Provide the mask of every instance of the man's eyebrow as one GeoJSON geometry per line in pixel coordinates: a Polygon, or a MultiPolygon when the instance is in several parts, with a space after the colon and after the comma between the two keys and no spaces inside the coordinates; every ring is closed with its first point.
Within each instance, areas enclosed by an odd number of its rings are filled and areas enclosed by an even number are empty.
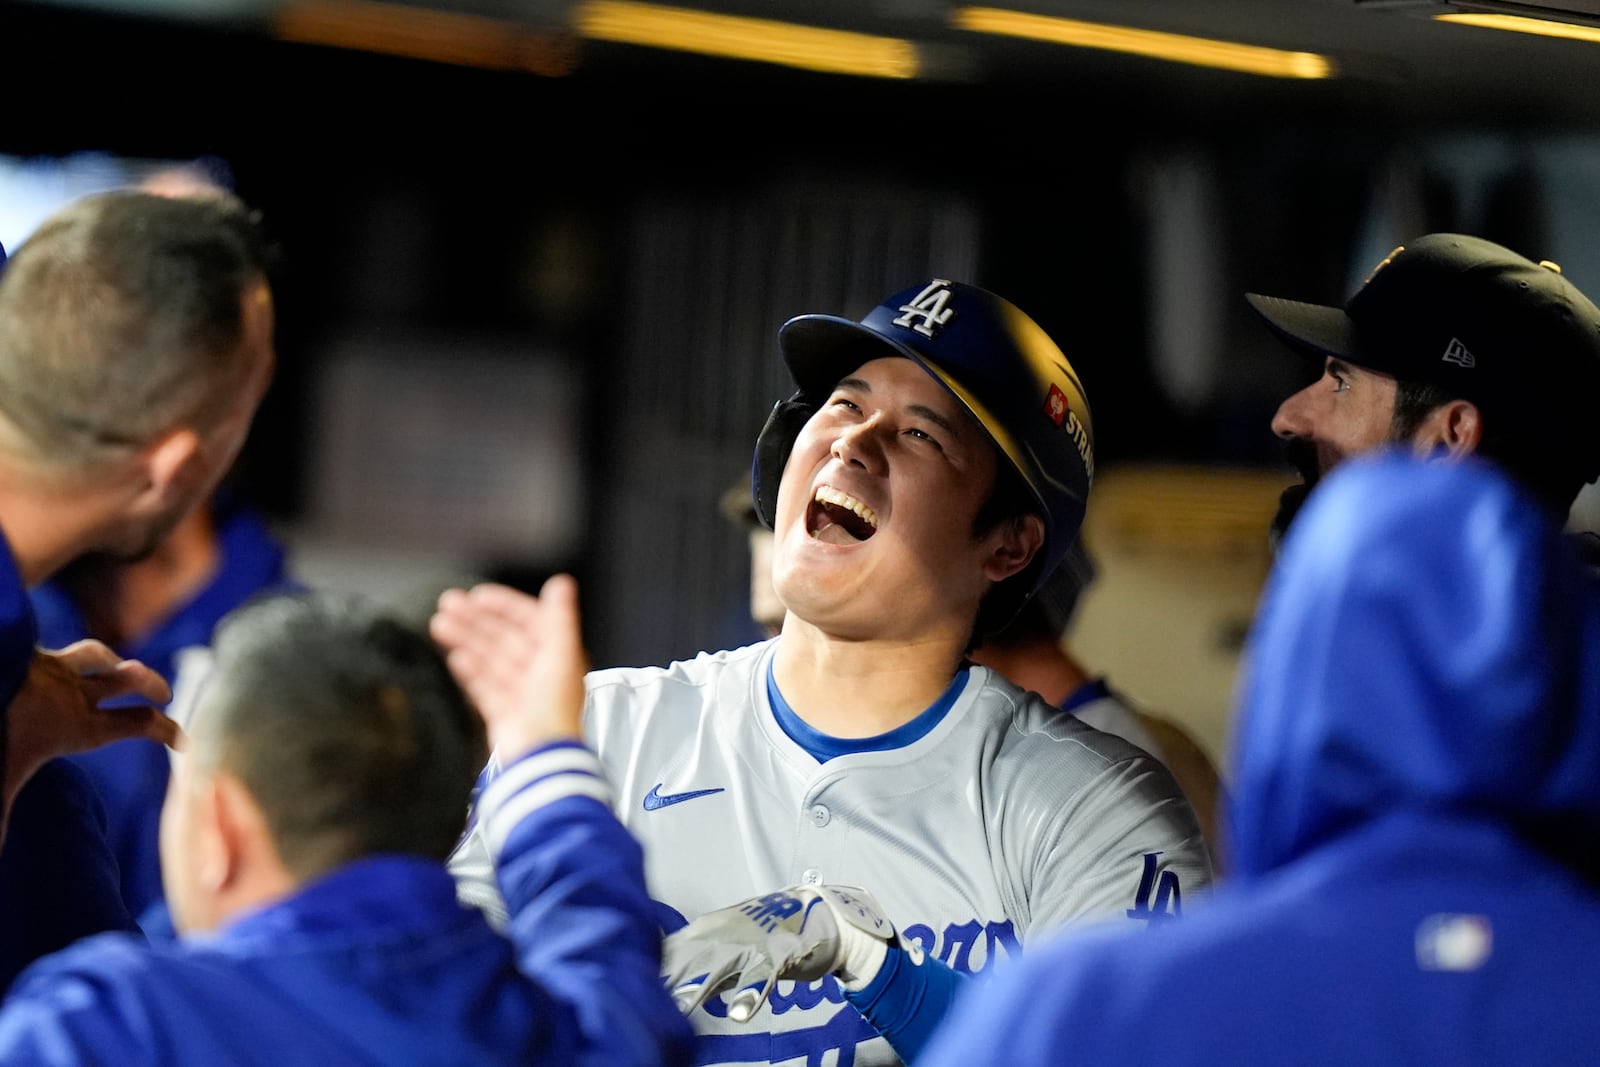
{"type": "MultiPolygon", "coordinates": [[[[922,404],[909,404],[907,410],[918,417],[929,421],[954,438],[960,439],[962,435],[959,426],[947,416],[935,409],[922,404]]],[[[872,392],[871,385],[866,380],[855,377],[845,377],[836,384],[835,389],[849,389],[868,394],[872,392]]]]}
{"type": "Polygon", "coordinates": [[[908,407],[912,413],[933,423],[953,437],[959,439],[961,435],[959,427],[942,413],[932,408],[919,404],[913,404],[908,407]]]}
{"type": "Polygon", "coordinates": [[[1354,365],[1350,364],[1339,358],[1331,356],[1327,358],[1325,366],[1325,372],[1332,372],[1344,375],[1348,375],[1355,369],[1354,365]]]}

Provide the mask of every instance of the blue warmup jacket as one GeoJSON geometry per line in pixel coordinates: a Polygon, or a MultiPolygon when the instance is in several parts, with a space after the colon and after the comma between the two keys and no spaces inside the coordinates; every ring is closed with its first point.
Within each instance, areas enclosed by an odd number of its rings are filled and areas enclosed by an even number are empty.
{"type": "MultiPolygon", "coordinates": [[[[131,916],[167,935],[158,846],[159,817],[169,772],[169,757],[165,746],[141,738],[117,742],[67,758],[91,778],[104,806],[108,840],[120,874],[120,893],[131,916]]],[[[173,684],[177,653],[190,646],[209,645],[215,626],[229,612],[258,595],[302,588],[287,575],[286,554],[261,518],[251,510],[221,504],[217,514],[218,570],[208,583],[143,640],[115,649],[122,656],[143,662],[173,684]]],[[[31,593],[42,646],[57,649],[90,635],[81,605],[75,601],[69,587],[58,578],[36,587],[31,593]]]]}
{"type": "Polygon", "coordinates": [[[947,1067],[970,1063],[1136,1065],[1587,1065],[1600,1064],[1600,963],[1600,591],[1570,543],[1532,500],[1483,463],[1427,463],[1391,455],[1348,460],[1317,489],[1285,541],[1247,647],[1232,754],[1230,878],[1181,922],[1134,938],[1096,933],[1033,947],[1016,966],[963,998],[916,1063],[947,1067]]]}
{"type": "Polygon", "coordinates": [[[693,1032],[659,981],[660,938],[645,887],[641,849],[608,809],[596,759],[575,744],[542,749],[511,766],[481,802],[481,817],[503,843],[498,852],[498,876],[511,908],[509,939],[492,931],[479,911],[458,904],[454,882],[441,862],[406,856],[375,856],[344,866],[281,901],[235,919],[217,933],[156,944],[129,935],[101,935],[37,963],[20,977],[0,1010],[0,1064],[15,1065],[103,1063],[173,1067],[232,1065],[458,1064],[650,1065],[686,1063],[693,1032]]]}

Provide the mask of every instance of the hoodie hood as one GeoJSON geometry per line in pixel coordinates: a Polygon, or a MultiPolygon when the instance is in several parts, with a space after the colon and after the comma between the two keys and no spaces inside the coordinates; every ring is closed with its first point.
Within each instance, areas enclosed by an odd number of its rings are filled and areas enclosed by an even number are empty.
{"type": "Polygon", "coordinates": [[[1600,850],[1600,590],[1570,541],[1532,498],[1486,461],[1437,462],[1391,452],[1348,460],[1321,483],[1289,531],[1265,590],[1246,649],[1231,756],[1230,857],[1234,875],[1245,879],[1272,870],[1393,812],[1495,824],[1574,868],[1591,869],[1600,850]]]}

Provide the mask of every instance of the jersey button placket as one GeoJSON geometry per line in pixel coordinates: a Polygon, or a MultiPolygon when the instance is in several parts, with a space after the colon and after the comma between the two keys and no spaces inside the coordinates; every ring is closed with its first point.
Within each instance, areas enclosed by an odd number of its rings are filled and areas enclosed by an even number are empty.
{"type": "Polygon", "coordinates": [[[804,839],[807,833],[803,824],[809,824],[810,832],[815,835],[809,838],[812,844],[802,848],[802,855],[811,862],[801,871],[800,882],[805,885],[814,886],[825,884],[826,878],[824,870],[832,856],[832,850],[825,844],[832,836],[828,829],[834,818],[834,813],[829,806],[819,801],[814,793],[798,811],[803,822],[801,833],[804,839]]]}

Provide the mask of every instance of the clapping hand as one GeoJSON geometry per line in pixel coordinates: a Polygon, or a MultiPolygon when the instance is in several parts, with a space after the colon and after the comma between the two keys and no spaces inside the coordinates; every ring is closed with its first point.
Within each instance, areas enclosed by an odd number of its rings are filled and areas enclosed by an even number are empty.
{"type": "Polygon", "coordinates": [[[581,718],[588,659],[582,640],[576,582],[570,575],[558,574],[548,579],[536,597],[504,585],[486,582],[469,590],[453,589],[442,594],[430,623],[430,634],[444,649],[454,677],[485,718],[490,742],[504,764],[542,744],[581,739],[581,718]]]}

